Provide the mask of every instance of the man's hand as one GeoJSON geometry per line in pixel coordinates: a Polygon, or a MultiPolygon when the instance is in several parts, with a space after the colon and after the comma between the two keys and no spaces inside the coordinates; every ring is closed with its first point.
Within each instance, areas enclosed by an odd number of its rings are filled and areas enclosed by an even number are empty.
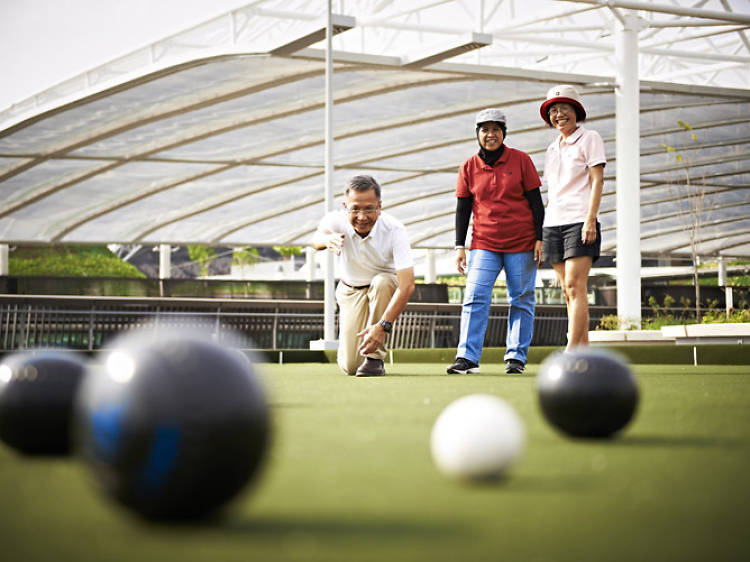
{"type": "Polygon", "coordinates": [[[345,233],[331,233],[328,237],[326,241],[326,248],[337,256],[341,254],[342,249],[343,245],[343,241],[345,237],[345,233]]]}
{"type": "Polygon", "coordinates": [[[360,355],[365,356],[378,350],[384,342],[386,338],[386,334],[382,326],[378,323],[369,326],[356,335],[364,339],[358,348],[360,355]]]}
{"type": "Polygon", "coordinates": [[[467,262],[466,259],[466,253],[464,248],[458,248],[454,251],[456,252],[455,261],[457,268],[458,272],[464,275],[466,271],[467,262]]]}

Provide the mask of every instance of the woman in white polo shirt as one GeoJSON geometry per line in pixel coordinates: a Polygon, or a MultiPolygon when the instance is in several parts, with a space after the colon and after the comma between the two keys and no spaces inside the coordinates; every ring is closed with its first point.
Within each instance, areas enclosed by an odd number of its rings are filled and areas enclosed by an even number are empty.
{"type": "Polygon", "coordinates": [[[549,126],[558,130],[560,134],[547,149],[544,168],[544,182],[547,186],[548,200],[543,227],[543,255],[548,258],[558,277],[566,300],[568,315],[568,350],[574,347],[588,344],[589,316],[587,293],[587,281],[592,265],[600,255],[601,233],[598,215],[603,186],[603,173],[606,162],[604,143],[597,131],[587,129],[580,124],[587,117],[581,98],[576,88],[570,85],[559,85],[550,89],[540,108],[541,117],[549,126]]]}

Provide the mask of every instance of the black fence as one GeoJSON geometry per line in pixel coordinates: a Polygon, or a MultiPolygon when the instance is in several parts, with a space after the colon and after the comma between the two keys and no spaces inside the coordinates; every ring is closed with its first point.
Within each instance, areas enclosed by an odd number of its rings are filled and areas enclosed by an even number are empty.
{"type": "MultiPolygon", "coordinates": [[[[93,351],[103,346],[116,335],[148,325],[192,327],[210,331],[216,339],[241,348],[258,349],[308,349],[310,341],[322,339],[324,330],[323,305],[322,301],[179,299],[113,297],[68,297],[0,295],[0,351],[45,347],[63,347],[71,349],[93,351]]],[[[440,303],[410,303],[394,325],[389,347],[396,349],[431,348],[451,348],[458,344],[461,305],[440,303]]],[[[566,345],[567,318],[565,306],[538,305],[536,311],[533,345],[566,345]]],[[[492,305],[485,340],[487,347],[504,347],[507,330],[508,305],[492,305]]],[[[601,317],[616,313],[614,308],[593,306],[591,310],[591,329],[595,329],[601,317]]]]}

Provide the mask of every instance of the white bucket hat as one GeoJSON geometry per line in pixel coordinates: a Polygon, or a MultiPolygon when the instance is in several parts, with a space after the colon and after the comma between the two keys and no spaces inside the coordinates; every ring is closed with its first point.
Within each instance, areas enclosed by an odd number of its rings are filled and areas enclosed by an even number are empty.
{"type": "Polygon", "coordinates": [[[506,123],[506,118],[504,114],[500,109],[496,108],[488,108],[482,110],[476,115],[475,122],[476,126],[486,122],[495,122],[502,123],[504,126],[506,123]]]}
{"type": "Polygon", "coordinates": [[[550,124],[548,109],[550,105],[560,102],[568,103],[576,108],[579,116],[578,120],[581,121],[586,118],[586,112],[583,106],[581,96],[574,86],[570,85],[558,85],[549,89],[547,93],[547,98],[542,104],[540,108],[540,114],[543,120],[548,124],[550,124]]]}

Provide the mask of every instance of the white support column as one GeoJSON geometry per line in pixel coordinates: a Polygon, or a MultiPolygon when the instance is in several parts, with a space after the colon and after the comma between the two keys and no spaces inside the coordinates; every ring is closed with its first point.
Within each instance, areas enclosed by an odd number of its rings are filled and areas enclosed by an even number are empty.
{"type": "Polygon", "coordinates": [[[167,279],[171,278],[171,246],[168,244],[159,244],[159,279],[167,279]]]}
{"type": "Polygon", "coordinates": [[[733,286],[725,286],[725,308],[727,317],[729,317],[734,307],[733,300],[733,286]]]}
{"type": "MultiPolygon", "coordinates": [[[[332,0],[327,1],[326,29],[325,74],[325,134],[324,171],[324,195],[326,212],[332,211],[334,207],[333,190],[333,134],[332,130],[333,122],[333,82],[332,21],[332,0]]],[[[324,281],[324,334],[323,339],[310,342],[310,349],[337,349],[338,345],[335,330],[335,300],[334,257],[331,252],[326,251],[324,261],[325,274],[324,281]]]]}
{"type": "Polygon", "coordinates": [[[718,259],[718,286],[723,287],[727,286],[727,270],[726,261],[722,255],[718,259]]]}
{"type": "MultiPolygon", "coordinates": [[[[484,33],[485,13],[485,0],[477,0],[477,8],[475,24],[475,30],[480,33],[484,33]]],[[[477,49],[477,54],[476,63],[481,65],[481,49],[477,49]]]]}
{"type": "Polygon", "coordinates": [[[616,23],[615,43],[616,77],[615,97],[616,101],[616,211],[617,229],[616,233],[617,253],[616,261],[617,283],[617,313],[623,327],[630,325],[641,326],[641,291],[640,216],[640,155],[638,45],[639,18],[634,14],[626,14],[622,23],[616,23]]]}
{"type": "Polygon", "coordinates": [[[316,280],[316,251],[310,245],[305,248],[307,271],[306,279],[308,282],[312,282],[316,280]]]}
{"type": "Polygon", "coordinates": [[[9,276],[9,244],[0,244],[0,276],[9,276]]]}
{"type": "Polygon", "coordinates": [[[732,287],[727,285],[727,264],[724,257],[720,256],[718,259],[718,287],[724,287],[725,295],[725,312],[728,318],[732,310],[734,308],[733,301],[733,291],[732,287]]]}
{"type": "Polygon", "coordinates": [[[425,283],[435,283],[437,279],[436,274],[436,251],[433,249],[426,249],[426,264],[425,277],[424,279],[425,283]]]}

